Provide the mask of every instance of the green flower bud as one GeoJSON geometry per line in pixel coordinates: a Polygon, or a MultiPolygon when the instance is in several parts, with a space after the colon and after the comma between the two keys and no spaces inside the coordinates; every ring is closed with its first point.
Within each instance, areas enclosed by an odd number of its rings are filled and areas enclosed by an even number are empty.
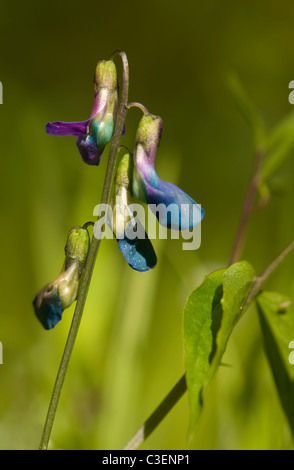
{"type": "Polygon", "coordinates": [[[149,152],[152,146],[158,147],[161,138],[162,128],[162,119],[158,116],[150,114],[144,114],[141,119],[138,126],[136,136],[136,145],[140,144],[144,147],[145,151],[149,152]]]}
{"type": "Polygon", "coordinates": [[[96,67],[94,81],[94,92],[96,93],[101,88],[108,88],[109,91],[112,92],[116,91],[117,87],[117,75],[116,66],[112,60],[107,61],[103,60],[98,62],[96,67]]]}
{"type": "Polygon", "coordinates": [[[115,184],[115,192],[117,192],[121,186],[125,186],[124,187],[129,189],[131,186],[133,170],[133,161],[132,156],[128,153],[126,153],[121,159],[120,161],[116,172],[114,186],[115,184]]]}
{"type": "Polygon", "coordinates": [[[73,262],[78,261],[79,274],[83,270],[87,257],[89,247],[90,243],[90,239],[88,231],[86,228],[75,226],[70,230],[65,248],[66,261],[65,262],[65,269],[69,268],[73,262]]]}

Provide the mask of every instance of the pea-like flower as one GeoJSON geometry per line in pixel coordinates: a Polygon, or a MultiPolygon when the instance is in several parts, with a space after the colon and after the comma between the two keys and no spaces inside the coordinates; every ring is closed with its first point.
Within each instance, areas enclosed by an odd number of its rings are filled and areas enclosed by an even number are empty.
{"type": "Polygon", "coordinates": [[[82,158],[84,162],[90,165],[99,165],[102,153],[106,145],[112,137],[117,113],[118,97],[117,74],[115,65],[112,60],[104,61],[104,60],[97,63],[94,79],[94,102],[90,118],[84,121],[74,122],[66,122],[58,121],[46,124],[46,130],[48,134],[56,135],[60,136],[71,135],[78,137],[77,144],[82,158]]]}
{"type": "Polygon", "coordinates": [[[73,227],[69,233],[65,249],[65,259],[63,267],[58,277],[52,282],[46,285],[36,296],[33,302],[35,313],[37,317],[40,321],[44,328],[48,330],[54,328],[62,318],[63,311],[67,308],[71,306],[77,297],[79,286],[79,282],[86,260],[90,243],[89,234],[86,228],[80,227],[73,227]]]}
{"type": "Polygon", "coordinates": [[[132,211],[132,195],[131,191],[133,168],[133,160],[130,153],[126,153],[121,159],[118,166],[115,179],[114,190],[114,197],[112,203],[113,209],[111,227],[116,238],[120,250],[127,262],[133,269],[141,272],[145,272],[153,268],[157,262],[157,258],[152,245],[147,235],[143,226],[140,222],[134,215],[132,211]]]}
{"type": "Polygon", "coordinates": [[[135,166],[133,176],[133,194],[143,202],[147,203],[154,214],[158,217],[159,223],[168,228],[179,230],[186,230],[191,229],[200,222],[204,216],[204,210],[192,198],[179,188],[170,182],[166,182],[160,179],[155,170],[155,162],[157,150],[160,142],[162,130],[162,120],[160,117],[147,113],[142,117],[137,130],[135,148],[133,157],[135,166]],[[159,210],[161,206],[164,210],[159,210]]]}

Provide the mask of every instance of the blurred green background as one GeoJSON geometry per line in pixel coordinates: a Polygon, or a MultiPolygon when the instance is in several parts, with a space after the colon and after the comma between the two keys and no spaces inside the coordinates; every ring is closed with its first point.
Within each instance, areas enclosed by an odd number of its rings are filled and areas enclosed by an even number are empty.
{"type": "MultiPolygon", "coordinates": [[[[205,274],[227,265],[252,164],[252,136],[238,111],[227,86],[227,75],[235,71],[270,128],[294,108],[288,102],[288,84],[294,77],[294,5],[292,1],[271,2],[199,1],[100,2],[90,1],[14,3],[2,0],[0,18],[0,77],[4,91],[4,103],[0,106],[1,198],[1,289],[0,340],[3,345],[3,363],[0,367],[0,449],[34,449],[38,447],[52,389],[72,317],[73,307],[65,312],[63,321],[52,331],[44,331],[34,315],[31,303],[37,291],[58,274],[63,262],[63,249],[70,227],[91,220],[93,209],[100,199],[108,151],[104,153],[100,167],[91,168],[82,163],[73,137],[53,137],[44,133],[47,121],[87,119],[92,106],[94,69],[98,60],[107,59],[116,48],[127,52],[130,68],[130,101],[140,101],[153,113],[162,116],[164,123],[163,135],[157,158],[157,171],[162,178],[176,183],[204,207],[206,214],[202,226],[202,244],[198,251],[182,251],[180,240],[154,241],[159,263],[151,273],[134,273],[126,264],[113,240],[104,241],[100,250],[85,311],[55,420],[50,449],[118,449],[123,447],[183,373],[182,312],[188,293],[200,284],[205,274]]],[[[238,326],[231,339],[225,360],[231,367],[222,367],[214,381],[194,441],[187,443],[189,412],[186,394],[145,444],[143,449],[281,449],[294,448],[263,351],[256,310],[251,309],[238,326]]],[[[244,255],[259,273],[293,237],[294,181],[293,154],[279,173],[280,189],[263,212],[253,214],[244,255]]],[[[277,271],[266,286],[294,297],[293,255],[277,271]]],[[[124,143],[132,147],[140,111],[134,109],[128,113],[124,143]]]]}

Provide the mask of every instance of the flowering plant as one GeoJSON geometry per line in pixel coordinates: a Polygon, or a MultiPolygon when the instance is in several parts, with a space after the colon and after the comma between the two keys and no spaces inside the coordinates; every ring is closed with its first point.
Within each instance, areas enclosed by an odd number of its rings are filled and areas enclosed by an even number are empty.
{"type": "MultiPolygon", "coordinates": [[[[235,98],[251,124],[255,140],[253,173],[245,199],[239,226],[231,254],[228,267],[216,270],[206,276],[201,285],[191,292],[184,308],[183,325],[185,373],[150,417],[128,443],[125,449],[136,449],[159,424],[187,389],[190,403],[190,435],[195,431],[211,381],[220,365],[231,335],[236,325],[253,302],[257,305],[267,357],[275,380],[283,409],[287,417],[292,433],[294,433],[293,396],[293,371],[287,362],[288,354],[288,334],[294,331],[294,318],[290,300],[279,294],[271,292],[261,292],[261,288],[271,274],[294,249],[293,239],[260,275],[256,275],[252,264],[241,258],[250,216],[254,209],[261,209],[270,201],[270,178],[279,164],[284,161],[293,141],[288,136],[293,127],[293,116],[269,136],[259,115],[249,101],[238,81],[234,79],[231,85],[235,98]]],[[[141,274],[156,266],[157,257],[147,233],[140,220],[134,216],[133,201],[138,200],[140,205],[146,204],[161,225],[168,229],[189,231],[200,224],[204,216],[204,209],[174,183],[163,181],[155,171],[155,162],[162,133],[162,118],[150,113],[143,104],[128,101],[129,70],[127,57],[124,52],[117,52],[123,62],[123,75],[121,92],[119,98],[117,74],[113,55],[109,60],[97,62],[94,83],[94,104],[89,120],[68,123],[60,121],[46,124],[47,133],[60,136],[71,135],[77,137],[77,145],[83,161],[87,164],[97,166],[106,147],[110,143],[109,155],[100,205],[106,207],[106,222],[117,241],[118,247],[130,267],[141,274]],[[144,112],[137,128],[134,149],[128,150],[120,157],[120,139],[125,133],[126,112],[135,105],[144,112]],[[165,207],[165,211],[158,211],[160,205],[165,207]]],[[[70,231],[65,248],[65,261],[61,272],[57,278],[40,290],[33,302],[35,313],[45,329],[52,329],[59,323],[65,310],[76,301],[74,316],[55,384],[40,445],[41,449],[47,449],[62,387],[81,320],[102,236],[99,221],[73,227],[70,231]],[[93,225],[93,235],[91,240],[88,230],[89,225],[93,225]]]]}

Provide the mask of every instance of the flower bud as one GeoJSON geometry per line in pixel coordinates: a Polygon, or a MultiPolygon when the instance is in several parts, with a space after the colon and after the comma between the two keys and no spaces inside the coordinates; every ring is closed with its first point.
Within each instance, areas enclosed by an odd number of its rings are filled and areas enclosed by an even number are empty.
{"type": "Polygon", "coordinates": [[[62,318],[63,311],[67,308],[71,306],[78,296],[79,282],[87,257],[90,241],[87,229],[80,227],[73,227],[69,233],[65,249],[65,259],[63,267],[60,274],[55,280],[44,287],[36,296],[33,302],[35,313],[45,329],[53,329],[62,318]]]}
{"type": "Polygon", "coordinates": [[[75,226],[70,230],[65,248],[66,261],[65,262],[65,269],[71,266],[72,262],[78,261],[79,273],[81,273],[84,267],[86,261],[89,248],[90,240],[88,231],[86,228],[75,226]]]}
{"type": "Polygon", "coordinates": [[[117,73],[115,65],[111,59],[107,61],[103,60],[98,62],[96,67],[94,79],[94,94],[98,93],[99,89],[105,87],[111,92],[117,91],[117,73]]]}
{"type": "Polygon", "coordinates": [[[159,146],[162,133],[162,127],[163,123],[161,117],[146,113],[142,117],[140,121],[137,129],[136,138],[136,143],[138,144],[140,143],[145,149],[146,153],[150,153],[152,146],[158,147],[159,146]]]}

